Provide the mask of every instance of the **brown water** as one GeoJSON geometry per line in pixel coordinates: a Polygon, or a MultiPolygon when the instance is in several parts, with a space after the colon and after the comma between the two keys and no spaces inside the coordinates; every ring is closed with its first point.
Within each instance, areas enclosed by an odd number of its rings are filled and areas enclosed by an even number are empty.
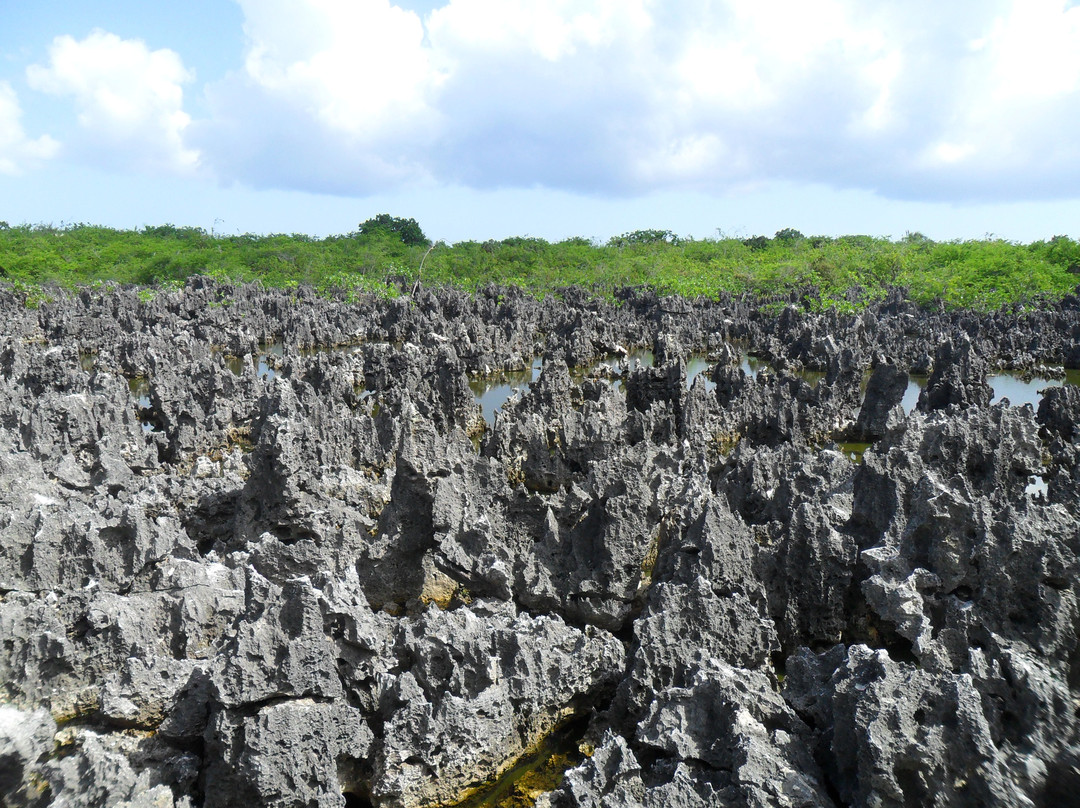
{"type": "Polygon", "coordinates": [[[873,444],[866,442],[845,442],[837,444],[840,451],[850,460],[855,463],[861,463],[865,452],[873,444]]]}

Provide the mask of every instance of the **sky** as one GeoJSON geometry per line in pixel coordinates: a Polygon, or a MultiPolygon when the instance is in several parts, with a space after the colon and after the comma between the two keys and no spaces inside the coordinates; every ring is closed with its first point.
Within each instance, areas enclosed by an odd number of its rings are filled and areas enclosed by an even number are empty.
{"type": "Polygon", "coordinates": [[[939,240],[993,237],[1025,242],[1080,231],[1080,0],[814,0],[193,0],[153,3],[137,0],[0,0],[0,222],[57,225],[82,222],[124,228],[171,223],[221,233],[346,233],[379,213],[416,218],[429,237],[450,242],[527,235],[557,240],[577,235],[602,240],[634,229],[656,228],[694,237],[769,235],[787,226],[814,235],[865,234],[897,238],[916,231],[939,240]]]}

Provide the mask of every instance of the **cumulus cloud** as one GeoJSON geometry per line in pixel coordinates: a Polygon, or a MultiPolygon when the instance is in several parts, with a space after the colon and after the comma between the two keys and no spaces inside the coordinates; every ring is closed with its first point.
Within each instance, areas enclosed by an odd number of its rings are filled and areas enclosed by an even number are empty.
{"type": "Polygon", "coordinates": [[[54,156],[60,145],[47,134],[35,139],[28,138],[21,123],[22,113],[15,91],[8,82],[0,81],[0,174],[16,175],[37,164],[54,156]]]}
{"type": "Polygon", "coordinates": [[[243,71],[207,89],[212,116],[192,127],[192,141],[202,148],[219,176],[259,186],[285,187],[344,194],[373,191],[428,176],[423,153],[439,128],[439,114],[430,102],[443,77],[432,63],[420,17],[385,0],[238,0],[244,12],[248,47],[243,71]]]}
{"type": "Polygon", "coordinates": [[[66,36],[57,37],[49,48],[49,66],[33,65],[27,69],[27,80],[31,87],[41,92],[74,98],[82,131],[77,143],[71,144],[71,150],[98,163],[119,167],[184,173],[193,170],[198,165],[198,153],[184,144],[184,133],[191,120],[183,108],[183,85],[194,79],[175,52],[165,49],[151,51],[143,41],[122,39],[113,34],[98,30],[81,40],[66,36]]]}
{"type": "Polygon", "coordinates": [[[128,143],[142,158],[181,168],[200,158],[222,181],[353,195],[419,183],[453,183],[479,188],[540,186],[601,194],[633,194],[660,189],[723,190],[775,180],[869,189],[894,198],[957,199],[1075,196],[1080,173],[1080,144],[1068,135],[1080,122],[1080,8],[1065,0],[911,0],[905,4],[829,0],[451,0],[422,17],[387,0],[240,0],[247,43],[242,69],[205,88],[208,115],[190,124],[182,108],[181,86],[190,79],[177,56],[99,32],[80,42],[62,36],[53,46],[51,66],[30,71],[33,86],[76,97],[83,125],[103,144],[128,143]]]}
{"type": "Polygon", "coordinates": [[[308,0],[299,7],[292,0],[241,0],[246,19],[245,29],[252,43],[244,65],[253,82],[289,105],[305,111],[324,127],[364,140],[378,138],[417,122],[427,113],[425,95],[437,81],[422,43],[424,32],[418,17],[383,0],[360,2],[353,0],[308,0]]]}

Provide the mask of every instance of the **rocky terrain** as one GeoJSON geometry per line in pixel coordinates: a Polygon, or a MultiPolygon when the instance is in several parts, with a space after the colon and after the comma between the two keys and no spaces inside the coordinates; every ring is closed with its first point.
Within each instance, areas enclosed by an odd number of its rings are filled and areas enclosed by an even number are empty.
{"type": "Polygon", "coordinates": [[[691,301],[632,290],[607,303],[575,290],[539,302],[513,289],[419,291],[396,299],[327,300],[307,291],[224,286],[196,277],[182,290],[153,297],[107,286],[64,295],[35,309],[0,288],[0,806],[376,806],[383,808],[495,804],[488,794],[532,760],[559,769],[545,786],[510,785],[506,804],[548,806],[1063,806],[1080,802],[1080,666],[1077,561],[1080,545],[1080,387],[1050,387],[1037,408],[991,402],[990,370],[1045,376],[1080,367],[1080,299],[1043,309],[986,315],[918,309],[899,295],[856,314],[803,314],[793,301],[691,301]],[[486,421],[469,382],[528,367],[542,357],[540,377],[486,421]],[[910,374],[930,374],[915,409],[901,407],[910,374]],[[638,348],[652,349],[653,366],[615,361],[638,348]],[[690,357],[708,357],[708,371],[686,383],[690,357]],[[745,373],[746,351],[762,360],[759,373],[745,373]]]}

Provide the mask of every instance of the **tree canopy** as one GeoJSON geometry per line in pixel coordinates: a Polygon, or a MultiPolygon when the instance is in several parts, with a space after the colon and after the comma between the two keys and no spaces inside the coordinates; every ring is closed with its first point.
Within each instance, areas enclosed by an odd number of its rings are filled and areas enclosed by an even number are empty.
{"type": "Polygon", "coordinates": [[[395,234],[401,242],[409,246],[428,246],[430,242],[415,219],[396,217],[383,213],[365,221],[359,225],[359,235],[368,236],[380,233],[395,234]]]}

